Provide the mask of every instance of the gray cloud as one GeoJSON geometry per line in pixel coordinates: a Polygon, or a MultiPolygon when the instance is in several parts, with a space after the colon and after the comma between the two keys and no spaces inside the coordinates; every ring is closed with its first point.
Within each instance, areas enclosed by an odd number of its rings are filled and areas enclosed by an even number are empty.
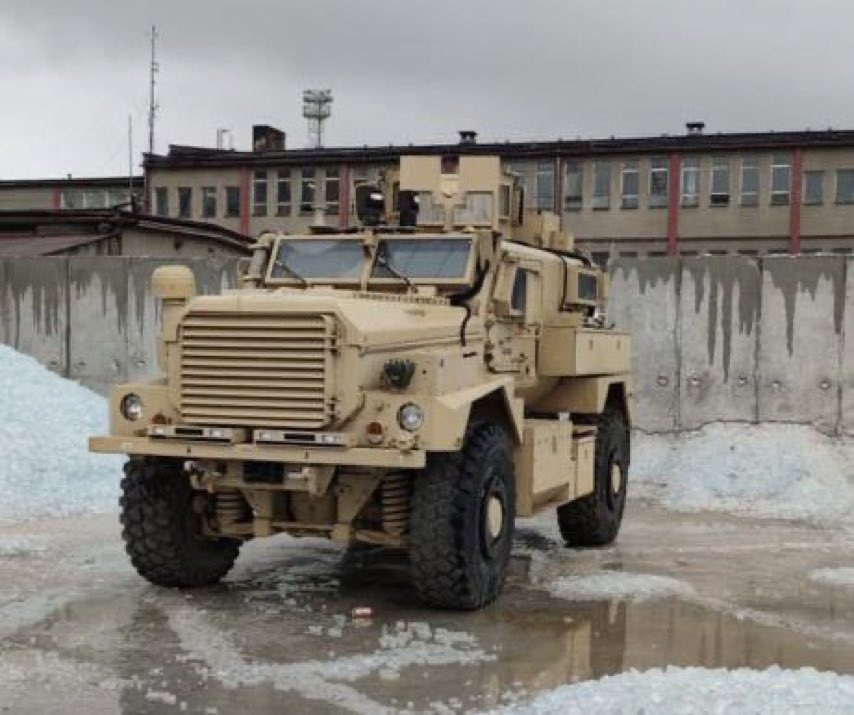
{"type": "Polygon", "coordinates": [[[218,127],[233,128],[238,146],[246,147],[252,122],[267,122],[286,129],[291,147],[305,143],[305,128],[300,113],[300,91],[307,86],[330,87],[336,98],[328,131],[328,144],[396,143],[453,140],[456,128],[477,128],[485,138],[539,138],[677,133],[686,119],[704,118],[712,131],[853,126],[854,95],[847,91],[854,78],[848,50],[854,7],[842,0],[719,0],[713,4],[672,0],[464,0],[416,3],[409,0],[184,1],[153,0],[141,3],[0,0],[0,82],[4,92],[0,120],[0,178],[125,172],[127,164],[126,115],[134,115],[136,149],[144,148],[149,25],[156,22],[161,32],[160,50],[158,151],[170,143],[212,144],[218,127]]]}

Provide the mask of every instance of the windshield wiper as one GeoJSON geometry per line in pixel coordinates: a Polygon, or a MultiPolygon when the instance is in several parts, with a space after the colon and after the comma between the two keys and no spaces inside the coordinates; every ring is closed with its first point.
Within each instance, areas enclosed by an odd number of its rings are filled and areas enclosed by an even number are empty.
{"type": "Polygon", "coordinates": [[[281,259],[277,258],[274,262],[273,266],[281,268],[285,272],[289,275],[297,280],[304,286],[308,286],[308,282],[305,278],[284,262],[281,259]]]}
{"type": "Polygon", "coordinates": [[[416,287],[412,280],[392,265],[389,261],[387,256],[377,251],[376,264],[387,270],[392,276],[406,283],[407,287],[413,292],[416,292],[416,287]]]}

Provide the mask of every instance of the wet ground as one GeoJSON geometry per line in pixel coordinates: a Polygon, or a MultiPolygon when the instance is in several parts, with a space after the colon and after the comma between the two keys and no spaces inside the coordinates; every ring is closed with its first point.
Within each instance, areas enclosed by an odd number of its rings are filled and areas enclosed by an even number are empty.
{"type": "Polygon", "coordinates": [[[504,596],[493,606],[474,614],[436,613],[414,606],[402,560],[373,550],[346,553],[324,541],[277,538],[248,545],[229,580],[219,587],[186,593],[154,588],[140,581],[125,560],[114,515],[48,520],[0,527],[0,711],[20,713],[298,712],[471,711],[502,706],[565,683],[666,664],[763,668],[774,664],[854,673],[854,587],[821,585],[808,576],[813,570],[854,565],[854,536],[789,523],[753,521],[711,514],[680,515],[634,501],[616,546],[587,552],[560,548],[552,515],[520,523],[510,577],[504,596]],[[678,596],[650,592],[641,600],[598,594],[579,601],[549,595],[558,579],[604,573],[659,575],[679,580],[678,596]],[[371,616],[353,618],[353,608],[369,607],[371,616]]]}

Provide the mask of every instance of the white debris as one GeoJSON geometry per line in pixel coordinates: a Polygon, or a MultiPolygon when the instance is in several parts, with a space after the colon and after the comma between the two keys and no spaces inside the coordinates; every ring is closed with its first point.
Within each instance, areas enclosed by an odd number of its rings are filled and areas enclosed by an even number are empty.
{"type": "Polygon", "coordinates": [[[22,537],[2,537],[0,540],[0,557],[6,557],[29,556],[47,551],[47,544],[42,540],[31,537],[26,538],[22,537]]]}
{"type": "Polygon", "coordinates": [[[177,705],[177,696],[172,693],[162,691],[148,690],[145,695],[146,699],[152,702],[157,702],[168,705],[177,705]]]}
{"type": "Polygon", "coordinates": [[[854,587],[854,568],[848,567],[842,567],[838,568],[823,568],[812,571],[809,576],[811,580],[825,585],[849,587],[854,587]]]}
{"type": "Polygon", "coordinates": [[[673,578],[649,574],[614,571],[603,571],[591,574],[566,577],[552,582],[548,587],[549,592],[554,596],[569,600],[579,601],[602,600],[628,600],[636,602],[673,596],[689,597],[695,595],[694,589],[690,584],[673,578]]]}
{"type": "Polygon", "coordinates": [[[4,447],[0,465],[0,520],[107,510],[116,507],[123,457],[90,454],[86,448],[89,435],[106,434],[108,417],[106,400],[74,382],[57,376],[32,359],[5,346],[0,346],[0,443],[4,447]]]}
{"type": "Polygon", "coordinates": [[[651,497],[671,508],[690,511],[717,510],[766,518],[795,519],[824,524],[847,522],[854,506],[854,444],[823,436],[808,426],[766,423],[758,425],[732,424],[712,424],[698,431],[676,435],[634,435],[630,493],[635,496],[651,497]]]}
{"type": "Polygon", "coordinates": [[[854,677],[811,669],[783,670],[775,666],[764,671],[745,669],[736,670],[670,667],[642,672],[632,671],[598,680],[563,686],[540,695],[527,704],[513,705],[495,712],[523,715],[534,714],[634,715],[641,713],[648,715],[716,713],[722,715],[749,713],[753,715],[777,715],[781,713],[850,713],[854,708],[854,677]]]}

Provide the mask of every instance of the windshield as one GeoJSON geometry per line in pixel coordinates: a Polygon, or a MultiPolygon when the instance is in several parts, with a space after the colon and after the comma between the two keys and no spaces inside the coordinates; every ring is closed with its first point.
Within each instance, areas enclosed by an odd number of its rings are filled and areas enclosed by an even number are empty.
{"type": "Polygon", "coordinates": [[[378,245],[378,259],[374,264],[371,277],[395,279],[395,271],[411,279],[441,279],[460,280],[466,277],[472,242],[467,238],[428,238],[422,239],[391,238],[381,240],[378,245]]]}
{"type": "Polygon", "coordinates": [[[286,239],[279,241],[277,254],[270,275],[274,279],[304,279],[308,280],[323,279],[351,280],[358,281],[361,275],[364,259],[364,254],[361,241],[345,239],[329,239],[311,238],[309,239],[286,239]]]}

